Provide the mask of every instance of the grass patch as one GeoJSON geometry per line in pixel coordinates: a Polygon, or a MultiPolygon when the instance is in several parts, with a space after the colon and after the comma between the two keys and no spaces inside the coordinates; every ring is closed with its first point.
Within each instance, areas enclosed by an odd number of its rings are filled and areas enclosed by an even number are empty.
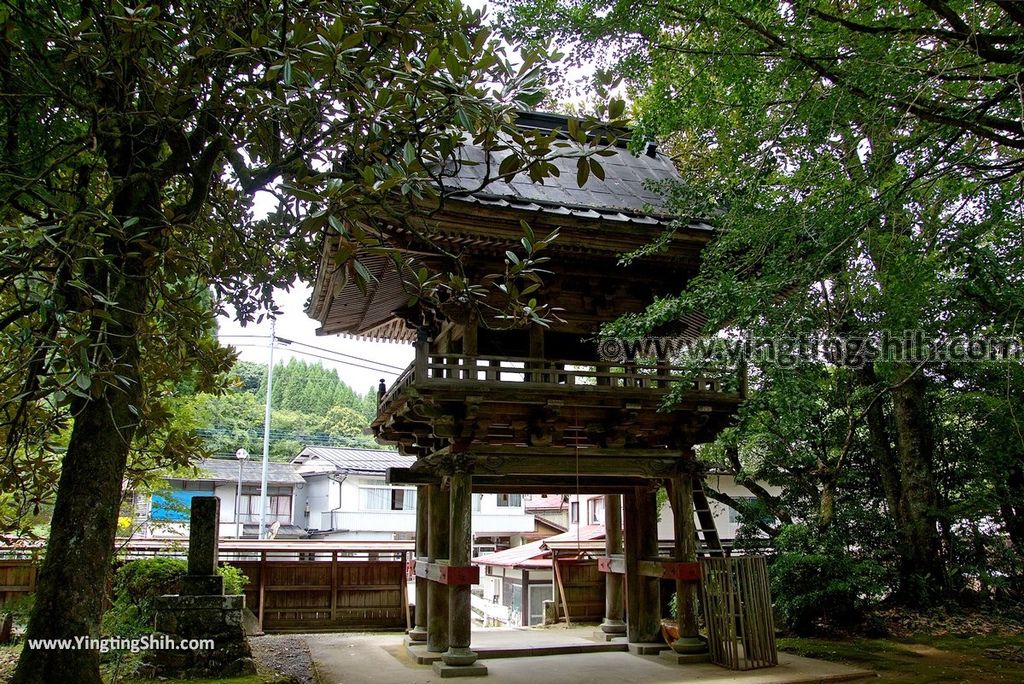
{"type": "MultiPolygon", "coordinates": [[[[144,679],[117,679],[118,684],[137,684],[157,682],[165,684],[278,684],[284,680],[278,675],[264,675],[258,674],[253,675],[229,678],[180,679],[162,679],[156,680],[144,679]]],[[[106,677],[104,681],[110,681],[106,677]]]]}
{"type": "Polygon", "coordinates": [[[950,635],[936,636],[921,634],[902,640],[887,639],[848,638],[840,640],[816,638],[783,638],[778,641],[779,650],[808,657],[838,662],[875,671],[883,682],[926,684],[949,682],[967,682],[985,684],[1015,684],[1020,681],[1024,664],[1002,657],[987,657],[994,651],[1004,654],[1019,653],[1024,647],[1024,638],[1017,636],[991,635],[950,635]]]}

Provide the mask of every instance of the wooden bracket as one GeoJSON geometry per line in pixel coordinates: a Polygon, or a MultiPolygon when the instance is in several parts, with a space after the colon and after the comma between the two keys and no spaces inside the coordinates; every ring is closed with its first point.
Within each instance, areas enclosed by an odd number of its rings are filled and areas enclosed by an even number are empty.
{"type": "MultiPolygon", "coordinates": [[[[653,577],[688,582],[697,582],[701,580],[701,566],[699,562],[682,562],[671,559],[638,560],[638,571],[640,576],[653,577]]],[[[598,557],[598,568],[600,572],[615,574],[625,574],[626,570],[625,558],[619,557],[606,557],[598,557]]]]}
{"type": "Polygon", "coordinates": [[[417,561],[415,568],[415,575],[440,584],[452,586],[471,585],[479,583],[479,566],[451,566],[446,563],[435,562],[417,561]]]}

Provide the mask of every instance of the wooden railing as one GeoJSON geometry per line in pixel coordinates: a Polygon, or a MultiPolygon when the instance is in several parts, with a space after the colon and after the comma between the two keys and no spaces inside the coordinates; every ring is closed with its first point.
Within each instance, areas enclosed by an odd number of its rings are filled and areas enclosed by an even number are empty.
{"type": "Polygon", "coordinates": [[[560,360],[495,356],[471,356],[456,354],[429,354],[416,359],[380,398],[380,406],[385,406],[400,396],[405,388],[413,384],[421,386],[453,382],[487,385],[504,384],[534,385],[540,387],[589,387],[615,389],[668,390],[684,384],[683,391],[717,393],[743,397],[745,393],[745,370],[741,368],[734,376],[725,378],[694,377],[691,371],[677,366],[633,363],[615,365],[588,361],[560,360]]]}

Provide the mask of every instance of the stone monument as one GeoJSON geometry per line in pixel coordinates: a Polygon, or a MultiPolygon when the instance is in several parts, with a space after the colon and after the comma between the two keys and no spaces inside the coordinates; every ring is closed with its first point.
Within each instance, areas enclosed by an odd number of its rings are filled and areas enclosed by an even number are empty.
{"type": "Polygon", "coordinates": [[[224,595],[223,577],[216,574],[219,536],[219,498],[211,496],[192,497],[191,508],[187,575],[182,579],[180,594],[160,596],[156,602],[155,639],[165,644],[187,640],[213,640],[213,648],[175,649],[150,650],[144,666],[144,675],[160,677],[210,677],[255,674],[256,668],[242,625],[242,616],[245,604],[244,595],[224,595]]]}

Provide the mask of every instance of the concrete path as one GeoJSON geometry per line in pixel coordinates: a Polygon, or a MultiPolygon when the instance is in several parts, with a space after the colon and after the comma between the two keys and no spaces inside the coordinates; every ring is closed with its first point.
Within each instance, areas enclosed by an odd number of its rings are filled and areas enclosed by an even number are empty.
{"type": "MultiPolygon", "coordinates": [[[[482,684],[677,684],[681,682],[735,682],[743,684],[795,684],[807,682],[835,682],[874,677],[872,673],[837,664],[780,653],[778,667],[747,672],[734,672],[709,664],[678,666],[656,656],[636,656],[621,652],[606,652],[533,657],[483,659],[489,671],[488,676],[454,681],[470,681],[482,684]]],[[[321,684],[361,684],[365,683],[416,684],[451,682],[436,676],[430,666],[416,664],[405,648],[403,633],[353,634],[312,634],[306,637],[321,684]]],[[[576,642],[593,632],[593,627],[576,630],[501,630],[474,631],[474,642],[489,646],[504,643],[533,647],[576,642]]]]}

